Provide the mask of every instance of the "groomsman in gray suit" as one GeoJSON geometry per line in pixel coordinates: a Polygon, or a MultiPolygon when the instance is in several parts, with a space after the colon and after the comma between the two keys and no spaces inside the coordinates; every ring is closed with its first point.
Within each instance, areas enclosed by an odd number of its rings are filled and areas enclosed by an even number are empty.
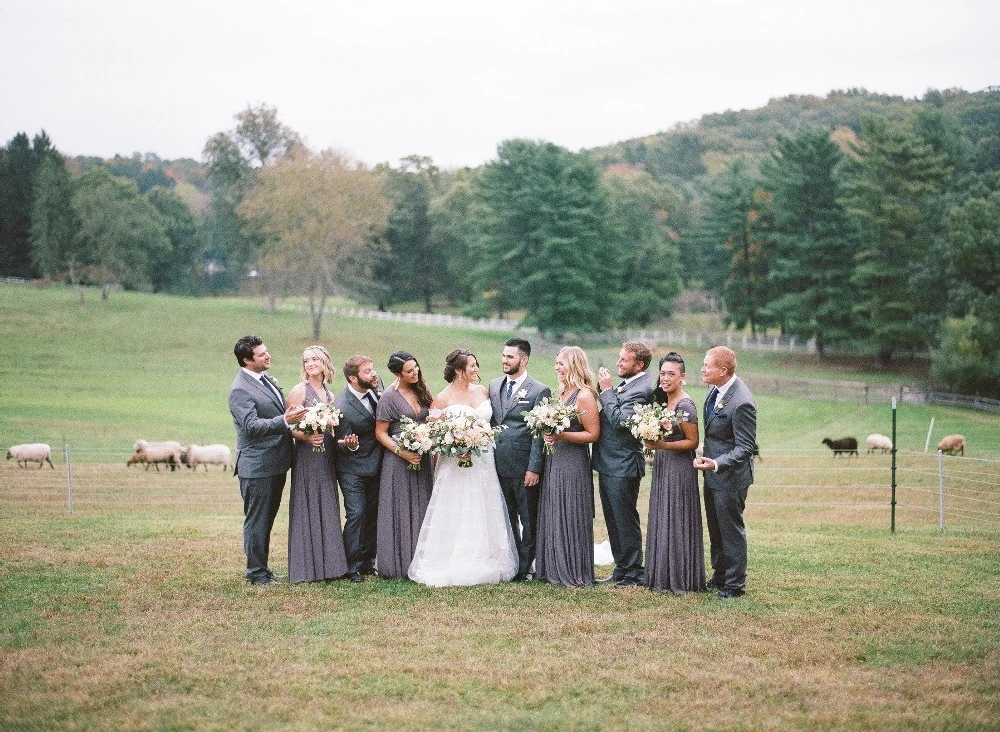
{"type": "Polygon", "coordinates": [[[704,409],[703,427],[704,433],[703,454],[695,459],[693,467],[704,472],[704,495],[706,519],[710,537],[712,576],[708,583],[720,599],[728,600],[745,594],[747,563],[747,544],[743,514],[749,488],[753,481],[753,452],[756,442],[756,405],[748,387],[736,374],[736,356],[730,348],[720,346],[708,350],[701,369],[703,382],[710,385],[704,409]]]}
{"type": "Polygon", "coordinates": [[[282,391],[275,380],[266,374],[271,365],[271,358],[262,340],[252,334],[240,338],[233,350],[240,368],[230,388],[228,401],[237,436],[234,474],[239,477],[245,516],[243,531],[244,547],[247,559],[246,580],[253,585],[274,585],[276,581],[268,563],[270,535],[280,504],[287,473],[291,465],[292,441],[289,425],[297,423],[307,411],[304,407],[287,409],[282,391]]]}
{"type": "Polygon", "coordinates": [[[514,581],[532,580],[531,568],[535,558],[537,517],[541,474],[544,466],[541,438],[534,437],[524,421],[524,415],[533,408],[544,398],[551,397],[551,390],[528,374],[526,369],[531,349],[529,341],[513,337],[506,342],[502,355],[502,368],[505,375],[490,382],[488,389],[493,414],[492,425],[506,427],[496,438],[495,462],[519,556],[519,569],[514,581]]]}
{"type": "Polygon", "coordinates": [[[641,480],[645,472],[643,444],[621,423],[633,415],[638,406],[650,403],[652,396],[652,385],[646,371],[653,357],[650,348],[642,342],[630,341],[623,344],[617,364],[618,375],[622,380],[617,386],[613,383],[609,370],[603,367],[599,369],[599,398],[602,405],[600,416],[600,436],[592,451],[592,467],[598,472],[600,496],[615,567],[612,575],[598,582],[614,582],[616,587],[630,587],[643,585],[642,534],[637,504],[641,480]]]}
{"type": "Polygon", "coordinates": [[[336,469],[338,481],[344,498],[345,522],[343,533],[350,581],[361,582],[364,575],[375,575],[376,543],[379,482],[383,448],[375,437],[375,419],[381,384],[371,357],[356,355],[346,360],[343,371],[348,386],[337,396],[335,405],[344,415],[335,429],[338,455],[336,469]]]}

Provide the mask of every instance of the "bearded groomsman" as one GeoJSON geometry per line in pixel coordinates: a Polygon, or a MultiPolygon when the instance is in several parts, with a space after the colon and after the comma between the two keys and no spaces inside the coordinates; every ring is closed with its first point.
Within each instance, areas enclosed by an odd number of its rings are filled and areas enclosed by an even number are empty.
{"type": "Polygon", "coordinates": [[[495,464],[503,492],[519,558],[518,572],[513,581],[524,581],[532,579],[531,568],[535,558],[537,517],[539,500],[540,480],[544,465],[541,438],[534,437],[524,421],[524,415],[538,404],[542,399],[551,397],[551,390],[528,374],[526,369],[531,350],[530,342],[520,338],[510,338],[506,343],[501,356],[502,369],[505,375],[490,382],[488,389],[493,414],[492,425],[506,427],[496,438],[495,464]]]}
{"type": "Polygon", "coordinates": [[[727,600],[746,594],[747,544],[743,514],[749,488],[754,479],[753,452],[756,442],[756,406],[750,390],[736,374],[736,355],[724,345],[707,350],[701,371],[703,381],[710,386],[706,399],[703,418],[704,432],[703,454],[695,459],[694,468],[703,471],[706,521],[710,536],[712,576],[708,583],[720,599],[727,600]]]}
{"type": "Polygon", "coordinates": [[[653,357],[649,346],[636,340],[623,343],[616,368],[621,382],[615,387],[608,368],[599,368],[599,398],[602,405],[600,416],[600,436],[592,450],[592,467],[598,472],[600,497],[615,566],[613,574],[598,582],[614,582],[616,587],[630,587],[643,585],[642,534],[637,504],[641,480],[645,472],[643,445],[622,423],[633,415],[638,406],[648,404],[652,397],[652,385],[646,371],[653,357]]]}
{"type": "Polygon", "coordinates": [[[381,383],[371,358],[356,354],[345,361],[343,372],[348,386],[336,397],[335,406],[344,414],[335,430],[338,451],[336,471],[345,506],[345,522],[343,533],[349,571],[349,579],[354,582],[363,582],[363,575],[375,575],[379,480],[383,449],[375,437],[375,418],[381,383]]]}

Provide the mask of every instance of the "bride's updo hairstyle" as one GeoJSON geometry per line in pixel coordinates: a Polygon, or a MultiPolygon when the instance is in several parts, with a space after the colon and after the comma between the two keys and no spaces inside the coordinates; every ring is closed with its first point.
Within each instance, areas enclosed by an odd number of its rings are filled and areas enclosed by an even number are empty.
{"type": "Polygon", "coordinates": [[[584,351],[576,346],[565,346],[558,352],[556,358],[565,360],[567,369],[564,379],[560,379],[560,396],[566,396],[578,390],[589,390],[596,396],[597,392],[594,374],[589,365],[589,361],[584,351]]]}
{"type": "Polygon", "coordinates": [[[443,376],[446,382],[452,383],[455,377],[458,372],[464,372],[469,363],[469,358],[477,358],[468,349],[455,349],[446,356],[443,376]]]}
{"type": "Polygon", "coordinates": [[[397,350],[390,355],[387,365],[388,370],[398,378],[401,377],[403,369],[408,361],[414,361],[419,369],[419,374],[417,383],[413,385],[413,389],[418,398],[418,402],[423,406],[429,407],[433,401],[433,397],[424,379],[423,371],[419,363],[415,357],[407,351],[401,350],[397,350]]]}

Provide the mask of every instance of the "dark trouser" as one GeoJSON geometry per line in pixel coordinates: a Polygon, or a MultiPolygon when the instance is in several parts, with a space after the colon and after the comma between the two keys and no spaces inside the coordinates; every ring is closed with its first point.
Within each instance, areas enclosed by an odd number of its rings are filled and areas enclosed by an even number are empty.
{"type": "Polygon", "coordinates": [[[519,558],[518,575],[524,575],[530,572],[536,551],[536,533],[540,486],[526,487],[522,478],[499,477],[519,558]]]}
{"type": "Polygon", "coordinates": [[[712,489],[706,484],[704,488],[704,498],[706,518],[710,538],[712,575],[713,584],[721,589],[745,591],[747,565],[747,543],[743,516],[748,490],[747,488],[734,490],[712,489]]]}
{"type": "Polygon", "coordinates": [[[262,581],[273,575],[268,566],[269,547],[271,532],[280,504],[287,474],[257,478],[240,478],[240,488],[244,506],[245,519],[243,528],[244,548],[247,559],[246,579],[251,582],[262,581]]]}
{"type": "Polygon", "coordinates": [[[343,537],[349,572],[371,573],[374,569],[376,553],[379,483],[379,475],[363,476],[346,473],[340,473],[338,479],[344,502],[345,522],[343,529],[343,537]]]}
{"type": "Polygon", "coordinates": [[[637,504],[641,477],[626,478],[599,474],[599,489],[604,516],[615,566],[613,575],[616,580],[625,579],[643,580],[642,551],[642,534],[637,504]]]}

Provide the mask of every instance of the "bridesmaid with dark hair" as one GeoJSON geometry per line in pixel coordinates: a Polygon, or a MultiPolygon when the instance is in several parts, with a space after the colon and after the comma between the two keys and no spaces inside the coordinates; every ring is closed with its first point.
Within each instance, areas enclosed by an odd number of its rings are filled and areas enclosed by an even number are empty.
{"type": "Polygon", "coordinates": [[[555,368],[558,378],[558,399],[564,404],[578,406],[580,416],[572,420],[570,427],[557,435],[545,435],[544,442],[554,447],[554,453],[546,457],[539,502],[536,557],[535,565],[538,579],[571,587],[589,587],[594,585],[594,484],[589,446],[600,437],[600,422],[594,376],[584,352],[579,347],[569,346],[561,349],[556,355],[555,368]]]}
{"type": "Polygon", "coordinates": [[[384,391],[378,403],[375,432],[376,437],[386,450],[382,465],[380,481],[377,530],[377,560],[379,576],[385,578],[406,578],[432,491],[433,471],[430,456],[402,450],[394,439],[399,435],[401,418],[408,417],[419,423],[426,421],[433,398],[425,382],[418,361],[409,352],[398,350],[390,356],[387,367],[397,377],[395,383],[384,391]],[[408,465],[419,465],[419,470],[410,469],[408,465]]]}
{"type": "Polygon", "coordinates": [[[684,391],[685,364],[683,358],[675,352],[670,352],[659,361],[659,383],[653,394],[654,401],[676,412],[682,421],[662,441],[646,441],[645,446],[655,452],[647,528],[645,583],[650,589],[677,594],[707,590],[705,568],[701,505],[696,471],[693,466],[694,452],[699,442],[698,411],[693,401],[684,391]]]}

